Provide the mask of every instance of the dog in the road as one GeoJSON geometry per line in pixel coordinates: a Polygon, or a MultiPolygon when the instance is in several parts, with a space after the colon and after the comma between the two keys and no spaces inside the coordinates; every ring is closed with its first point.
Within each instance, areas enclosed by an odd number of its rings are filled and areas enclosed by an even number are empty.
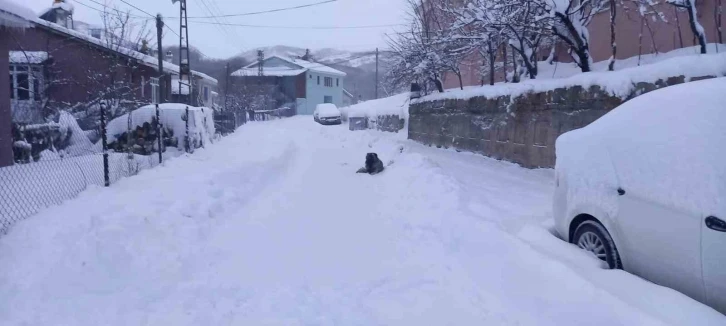
{"type": "Polygon", "coordinates": [[[380,173],[384,170],[384,165],[382,161],[378,157],[377,153],[369,153],[366,155],[365,166],[357,171],[357,173],[367,173],[373,175],[380,173]]]}

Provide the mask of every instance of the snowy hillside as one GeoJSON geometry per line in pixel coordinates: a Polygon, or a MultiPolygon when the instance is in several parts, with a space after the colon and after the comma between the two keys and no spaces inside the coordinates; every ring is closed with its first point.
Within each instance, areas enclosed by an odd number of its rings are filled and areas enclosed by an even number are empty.
{"type": "MultiPolygon", "coordinates": [[[[312,55],[315,61],[327,64],[340,65],[367,70],[375,67],[375,51],[348,51],[329,48],[316,50],[311,48],[312,55]]],[[[281,45],[258,48],[243,52],[240,56],[249,61],[255,61],[257,58],[257,50],[263,50],[266,56],[270,56],[275,55],[289,57],[297,57],[302,56],[306,53],[306,49],[281,45]]],[[[379,59],[382,61],[387,59],[387,53],[381,52],[379,59]]]]}

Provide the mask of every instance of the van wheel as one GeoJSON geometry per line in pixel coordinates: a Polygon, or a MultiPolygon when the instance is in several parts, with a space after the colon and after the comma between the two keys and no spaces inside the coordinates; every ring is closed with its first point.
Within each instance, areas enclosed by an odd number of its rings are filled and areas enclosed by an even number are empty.
{"type": "Polygon", "coordinates": [[[612,238],[605,228],[597,221],[588,220],[581,223],[576,230],[572,242],[582,249],[590,252],[599,259],[608,263],[609,269],[622,269],[622,263],[618,251],[612,238]]]}

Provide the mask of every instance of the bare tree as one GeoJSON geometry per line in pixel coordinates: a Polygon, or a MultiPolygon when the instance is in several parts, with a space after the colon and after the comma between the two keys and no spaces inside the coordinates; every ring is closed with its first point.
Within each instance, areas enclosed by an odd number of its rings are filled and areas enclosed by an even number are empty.
{"type": "Polygon", "coordinates": [[[550,2],[545,5],[553,20],[551,23],[553,33],[569,47],[569,51],[573,59],[583,72],[591,71],[592,63],[592,59],[589,48],[590,42],[590,37],[587,27],[595,14],[602,10],[608,0],[560,0],[550,2]]]}
{"type": "Polygon", "coordinates": [[[697,40],[700,46],[700,53],[704,54],[707,53],[706,40],[705,30],[698,20],[697,12],[696,7],[696,0],[667,0],[667,4],[668,3],[678,8],[683,9],[687,11],[689,18],[689,24],[692,32],[694,36],[697,40]]]}
{"type": "Polygon", "coordinates": [[[444,92],[440,74],[452,66],[443,59],[444,52],[437,35],[439,22],[435,17],[433,5],[424,1],[420,3],[415,0],[409,0],[409,11],[410,21],[408,30],[389,38],[388,42],[393,58],[391,69],[386,77],[388,83],[395,87],[401,86],[411,82],[422,83],[425,93],[430,88],[435,88],[440,92],[444,92]]]}

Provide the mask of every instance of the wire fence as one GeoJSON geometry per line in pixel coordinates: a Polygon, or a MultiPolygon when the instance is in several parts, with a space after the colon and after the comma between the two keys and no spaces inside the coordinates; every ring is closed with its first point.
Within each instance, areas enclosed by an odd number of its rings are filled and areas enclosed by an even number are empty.
{"type": "MultiPolygon", "coordinates": [[[[61,115],[57,122],[31,125],[13,126],[13,147],[14,165],[0,167],[0,235],[6,233],[13,224],[37,213],[47,207],[61,204],[93,186],[107,187],[124,178],[136,175],[141,171],[159,166],[165,159],[191,152],[214,141],[216,135],[215,126],[218,122],[211,109],[190,107],[179,104],[143,107],[109,121],[105,115],[109,110],[101,103],[98,130],[82,130],[70,114],[61,115]]],[[[238,119],[233,122],[232,131],[245,121],[238,119]]]]}

